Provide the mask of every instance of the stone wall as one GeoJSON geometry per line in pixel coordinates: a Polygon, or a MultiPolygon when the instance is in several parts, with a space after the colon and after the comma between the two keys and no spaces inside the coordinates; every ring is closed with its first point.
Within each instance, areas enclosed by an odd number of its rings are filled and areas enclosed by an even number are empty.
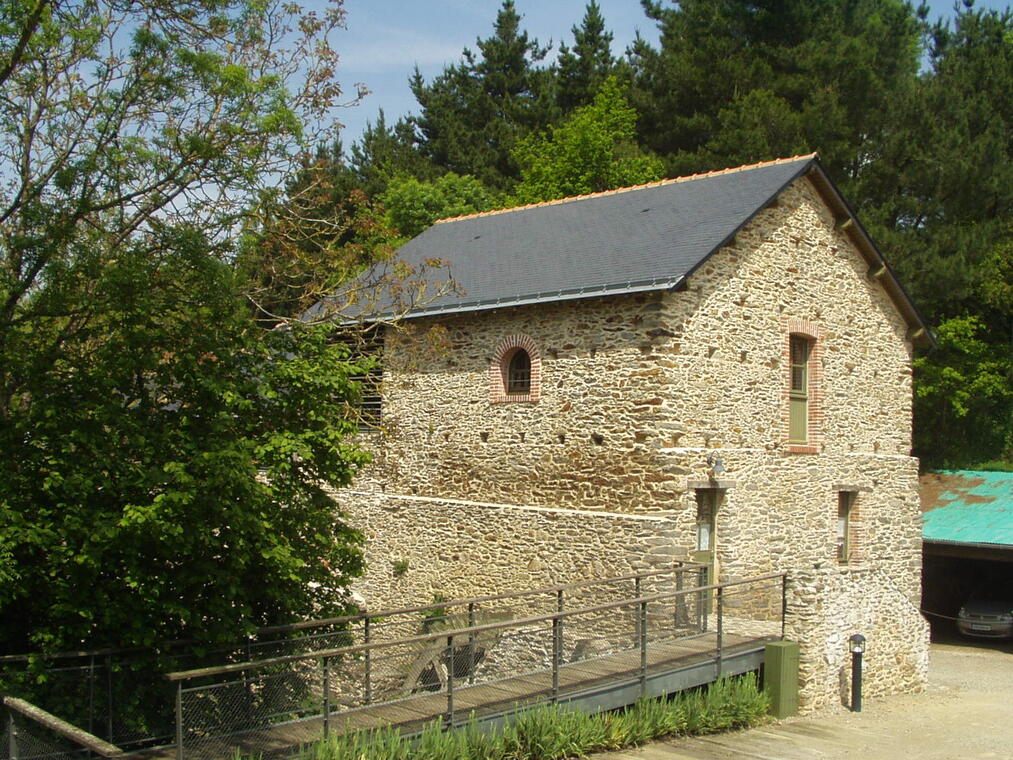
{"type": "Polygon", "coordinates": [[[929,626],[917,608],[903,591],[895,587],[889,574],[872,567],[857,569],[832,569],[792,573],[788,589],[787,638],[800,642],[800,706],[807,711],[837,705],[850,705],[851,657],[848,638],[856,632],[864,635],[867,641],[863,667],[863,697],[874,697],[923,689],[927,678],[929,626]]]}
{"type": "MultiPolygon", "coordinates": [[[[387,494],[377,491],[343,491],[334,495],[349,510],[352,524],[365,533],[367,573],[356,588],[367,600],[371,610],[430,603],[436,598],[473,597],[623,575],[672,566],[673,525],[667,518],[521,506],[387,494]]],[[[632,582],[620,589],[627,596],[633,596],[632,582]]]]}

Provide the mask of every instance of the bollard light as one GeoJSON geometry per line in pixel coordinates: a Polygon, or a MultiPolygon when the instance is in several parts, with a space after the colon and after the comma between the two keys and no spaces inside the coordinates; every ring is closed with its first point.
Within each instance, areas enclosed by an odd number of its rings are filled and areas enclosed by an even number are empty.
{"type": "Polygon", "coordinates": [[[852,657],[851,690],[851,711],[856,712],[861,712],[862,706],[862,659],[866,646],[866,638],[861,634],[852,634],[849,639],[849,646],[852,657]]]}

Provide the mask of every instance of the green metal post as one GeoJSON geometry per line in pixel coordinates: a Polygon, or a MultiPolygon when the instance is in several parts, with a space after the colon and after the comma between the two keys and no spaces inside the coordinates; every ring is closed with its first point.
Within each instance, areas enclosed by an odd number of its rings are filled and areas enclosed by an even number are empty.
{"type": "Polygon", "coordinates": [[[799,669],[799,644],[791,641],[770,642],[765,646],[764,667],[764,690],[770,699],[771,713],[775,718],[781,719],[795,715],[798,711],[799,669]]]}

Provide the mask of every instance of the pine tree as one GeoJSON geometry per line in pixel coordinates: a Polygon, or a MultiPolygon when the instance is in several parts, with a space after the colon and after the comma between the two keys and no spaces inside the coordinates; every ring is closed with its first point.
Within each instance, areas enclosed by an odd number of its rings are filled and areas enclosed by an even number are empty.
{"type": "Polygon", "coordinates": [[[613,34],[606,30],[604,19],[596,0],[592,0],[588,3],[581,25],[572,27],[574,42],[573,49],[561,44],[557,64],[557,103],[564,114],[576,108],[590,104],[602,83],[620,67],[611,53],[613,34]]]}
{"type": "Polygon", "coordinates": [[[511,152],[518,138],[551,122],[554,115],[551,71],[535,67],[549,52],[520,28],[521,19],[512,0],[504,0],[495,23],[493,36],[477,42],[478,54],[466,48],[460,63],[448,67],[428,85],[417,68],[410,80],[412,90],[422,109],[421,115],[415,118],[422,153],[444,170],[473,175],[489,187],[499,190],[509,187],[518,178],[517,168],[511,160],[511,152]]]}

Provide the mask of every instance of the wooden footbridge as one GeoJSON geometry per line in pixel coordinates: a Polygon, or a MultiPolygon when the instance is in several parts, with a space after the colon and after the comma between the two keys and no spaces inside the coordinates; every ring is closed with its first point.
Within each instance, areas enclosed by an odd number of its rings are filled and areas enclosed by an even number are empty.
{"type": "Polygon", "coordinates": [[[765,645],[784,636],[784,575],[774,574],[714,585],[700,585],[703,574],[694,566],[502,595],[459,600],[297,625],[311,651],[168,674],[175,691],[175,742],[135,751],[126,756],[140,760],[208,760],[231,757],[236,753],[284,756],[322,737],[355,730],[394,726],[409,734],[435,721],[448,728],[471,721],[498,722],[534,704],[557,703],[592,712],[625,706],[644,696],[658,696],[709,683],[721,676],[757,670],[763,665],[765,645]],[[325,636],[315,636],[316,629],[331,631],[325,636]]]}

